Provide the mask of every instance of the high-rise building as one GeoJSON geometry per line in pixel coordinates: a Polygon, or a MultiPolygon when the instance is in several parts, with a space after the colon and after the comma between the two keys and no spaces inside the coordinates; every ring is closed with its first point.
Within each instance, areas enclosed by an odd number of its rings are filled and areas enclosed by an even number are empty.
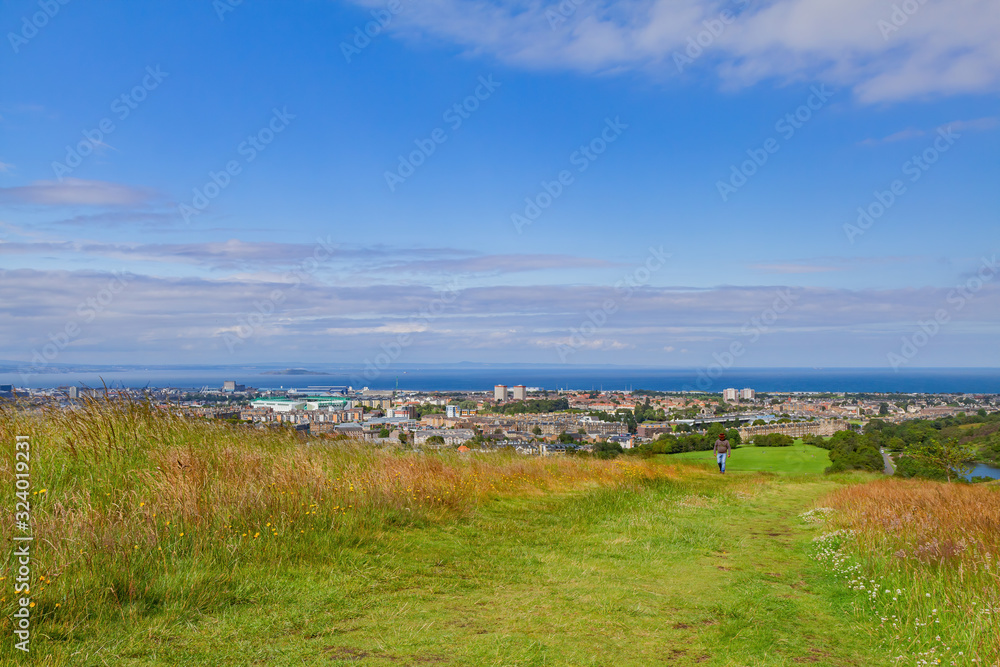
{"type": "Polygon", "coordinates": [[[507,385],[495,385],[494,392],[494,398],[497,402],[501,402],[506,401],[507,397],[507,385]]]}
{"type": "Polygon", "coordinates": [[[526,386],[522,385],[516,385],[512,387],[512,396],[514,400],[526,400],[527,396],[527,390],[526,386]]]}
{"type": "Polygon", "coordinates": [[[724,401],[736,401],[738,396],[737,390],[734,388],[728,388],[723,391],[723,397],[724,401]]]}
{"type": "Polygon", "coordinates": [[[751,388],[745,388],[740,391],[740,398],[746,400],[751,400],[751,401],[755,399],[755,390],[751,388]]]}

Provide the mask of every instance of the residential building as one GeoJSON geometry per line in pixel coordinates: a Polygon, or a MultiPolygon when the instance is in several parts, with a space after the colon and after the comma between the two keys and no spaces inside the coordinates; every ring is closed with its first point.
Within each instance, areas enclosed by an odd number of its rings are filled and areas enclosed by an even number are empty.
{"type": "Polygon", "coordinates": [[[522,385],[516,385],[512,387],[512,394],[513,400],[522,400],[522,401],[527,399],[527,390],[526,386],[522,385]]]}
{"type": "Polygon", "coordinates": [[[414,440],[414,444],[418,445],[422,445],[426,444],[428,439],[433,436],[440,436],[444,441],[444,445],[449,446],[459,445],[468,441],[475,437],[475,432],[471,429],[425,429],[413,432],[414,440]]]}
{"type": "Polygon", "coordinates": [[[494,400],[498,402],[503,402],[507,400],[507,386],[497,384],[494,388],[494,400]]]}
{"type": "Polygon", "coordinates": [[[740,391],[740,399],[744,400],[748,400],[752,401],[755,400],[755,390],[751,388],[745,388],[740,391]]]}
{"type": "Polygon", "coordinates": [[[738,391],[734,388],[726,388],[723,392],[723,397],[724,401],[731,401],[735,402],[738,397],[738,391]]]}

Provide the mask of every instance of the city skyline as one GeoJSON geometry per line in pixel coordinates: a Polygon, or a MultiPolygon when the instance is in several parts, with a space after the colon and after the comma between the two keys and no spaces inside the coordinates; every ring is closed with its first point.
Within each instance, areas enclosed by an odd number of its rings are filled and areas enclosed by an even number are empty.
{"type": "Polygon", "coordinates": [[[0,357],[28,364],[360,363],[384,355],[386,373],[395,365],[454,361],[696,368],[785,367],[1000,367],[1000,290],[996,278],[1000,57],[994,43],[1000,8],[984,0],[968,0],[958,9],[916,2],[685,1],[521,3],[310,2],[71,3],[16,0],[5,5],[0,68],[0,247],[0,357]]]}

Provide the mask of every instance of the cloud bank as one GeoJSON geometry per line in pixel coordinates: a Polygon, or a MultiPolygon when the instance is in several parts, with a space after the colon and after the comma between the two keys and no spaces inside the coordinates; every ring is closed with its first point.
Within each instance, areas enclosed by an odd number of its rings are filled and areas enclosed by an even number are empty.
{"type": "MultiPolygon", "coordinates": [[[[539,2],[526,0],[425,0],[407,3],[388,29],[408,40],[434,40],[458,46],[473,55],[489,55],[516,66],[537,69],[566,69],[593,74],[638,70],[660,76],[712,69],[724,86],[747,86],[766,79],[789,81],[810,78],[851,87],[859,101],[870,103],[955,94],[996,92],[1000,83],[1000,5],[993,0],[905,0],[895,3],[878,0],[737,0],[723,4],[701,0],[574,0],[539,2]]],[[[353,0],[357,4],[376,10],[384,8],[384,0],[353,0]]]]}

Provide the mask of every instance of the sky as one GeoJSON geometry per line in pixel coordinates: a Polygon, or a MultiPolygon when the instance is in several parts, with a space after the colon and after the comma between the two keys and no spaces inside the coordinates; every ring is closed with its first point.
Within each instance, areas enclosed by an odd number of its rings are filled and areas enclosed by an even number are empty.
{"type": "Polygon", "coordinates": [[[1000,366],[1000,289],[996,259],[1000,205],[1000,5],[993,0],[561,0],[186,0],[156,1],[2,0],[0,23],[0,358],[42,369],[60,364],[439,363],[466,361],[702,368],[1000,366]]]}

